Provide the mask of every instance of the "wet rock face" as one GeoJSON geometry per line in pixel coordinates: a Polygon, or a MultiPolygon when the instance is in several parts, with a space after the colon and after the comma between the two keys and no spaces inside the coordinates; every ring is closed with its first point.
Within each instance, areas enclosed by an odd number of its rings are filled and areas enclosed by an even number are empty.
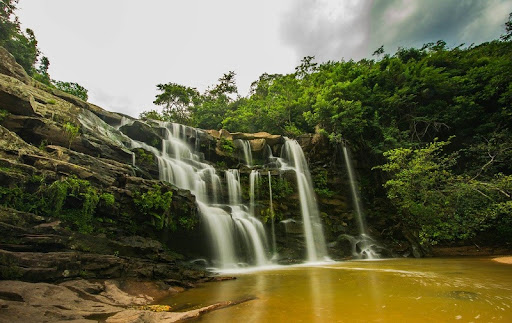
{"type": "Polygon", "coordinates": [[[159,150],[163,149],[162,148],[162,136],[159,135],[154,128],[143,122],[139,121],[135,121],[130,125],[121,126],[120,130],[129,137],[135,140],[143,142],[159,150]]]}
{"type": "Polygon", "coordinates": [[[0,279],[17,279],[36,282],[41,281],[53,282],[65,279],[85,277],[90,278],[124,278],[128,277],[150,279],[157,279],[168,278],[193,282],[204,277],[205,273],[189,266],[185,266],[171,256],[167,254],[161,242],[140,236],[122,236],[114,240],[108,238],[103,235],[90,236],[77,233],[65,228],[65,224],[60,221],[0,207],[0,279]]]}

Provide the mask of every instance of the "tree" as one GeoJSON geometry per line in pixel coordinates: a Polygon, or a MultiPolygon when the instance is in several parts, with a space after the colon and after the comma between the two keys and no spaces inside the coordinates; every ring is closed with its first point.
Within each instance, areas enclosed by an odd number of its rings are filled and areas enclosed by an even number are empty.
{"type": "Polygon", "coordinates": [[[232,71],[230,71],[218,79],[218,83],[208,90],[202,95],[200,104],[195,105],[192,107],[193,123],[196,126],[207,129],[221,129],[223,121],[226,117],[231,105],[232,105],[235,100],[231,97],[238,93],[235,78],[236,74],[232,71]]]}
{"type": "Polygon", "coordinates": [[[508,20],[505,24],[505,29],[506,33],[499,38],[504,41],[508,41],[512,39],[512,13],[510,13],[509,16],[508,20]]]}
{"type": "Polygon", "coordinates": [[[381,45],[378,49],[373,52],[372,56],[376,56],[378,57],[383,54],[384,54],[385,50],[384,52],[384,45],[381,45]]]}
{"type": "Polygon", "coordinates": [[[50,63],[48,58],[45,56],[43,56],[40,61],[39,66],[33,76],[36,80],[44,84],[51,86],[52,82],[48,71],[50,63]]]}
{"type": "Polygon", "coordinates": [[[229,71],[228,73],[222,74],[224,75],[220,78],[218,80],[219,83],[215,85],[212,89],[208,91],[208,94],[217,97],[224,95],[230,97],[227,95],[233,94],[237,94],[238,89],[237,88],[235,79],[236,75],[234,71],[229,71]]]}
{"type": "Polygon", "coordinates": [[[164,115],[167,120],[183,124],[190,124],[190,109],[193,105],[198,103],[199,97],[199,93],[196,89],[174,83],[168,83],[166,84],[158,84],[157,89],[162,92],[156,96],[154,104],[164,106],[162,114],[164,115]]]}
{"type": "Polygon", "coordinates": [[[295,74],[299,79],[303,79],[307,77],[307,75],[314,73],[317,69],[317,63],[312,63],[315,58],[314,56],[306,56],[301,60],[301,64],[295,68],[295,74]]]}
{"type": "Polygon", "coordinates": [[[85,101],[89,100],[88,99],[88,90],[79,84],[74,82],[52,81],[55,87],[60,90],[72,95],[73,95],[85,101]]]}
{"type": "Polygon", "coordinates": [[[384,154],[387,158],[387,163],[374,169],[381,169],[391,175],[384,185],[387,190],[387,196],[399,211],[399,222],[408,231],[412,231],[413,235],[420,238],[421,244],[427,248],[442,241],[469,240],[476,236],[478,232],[494,227],[499,223],[503,232],[512,232],[510,212],[512,208],[512,176],[507,176],[500,174],[484,179],[478,179],[479,174],[472,177],[467,174],[457,175],[453,170],[457,160],[458,153],[446,154],[443,150],[450,142],[435,141],[419,149],[399,148],[388,151],[384,154]]]}
{"type": "Polygon", "coordinates": [[[32,75],[35,71],[34,67],[39,53],[37,46],[37,42],[34,33],[31,29],[26,29],[24,33],[21,29],[20,23],[15,13],[18,0],[2,0],[0,3],[0,45],[7,49],[15,58],[18,63],[24,68],[29,75],[32,75]]]}

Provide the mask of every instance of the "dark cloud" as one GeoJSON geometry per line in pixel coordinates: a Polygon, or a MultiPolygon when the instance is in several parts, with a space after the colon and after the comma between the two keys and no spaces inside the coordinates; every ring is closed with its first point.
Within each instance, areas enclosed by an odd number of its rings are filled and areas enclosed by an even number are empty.
{"type": "Polygon", "coordinates": [[[292,3],[282,20],[281,33],[284,43],[293,48],[299,58],[312,54],[320,61],[369,57],[374,50],[383,45],[388,53],[394,53],[398,47],[419,47],[425,43],[443,40],[451,47],[464,43],[468,45],[472,43],[476,44],[498,38],[504,31],[503,25],[512,9],[512,1],[507,0],[359,0],[299,0],[292,3]]]}
{"type": "Polygon", "coordinates": [[[388,52],[393,52],[399,47],[418,47],[426,43],[441,40],[446,41],[450,47],[464,43],[468,45],[472,43],[476,44],[498,38],[503,31],[503,25],[509,13],[512,9],[512,3],[508,0],[489,0],[485,1],[477,0],[431,0],[427,1],[419,0],[376,0],[372,9],[371,18],[371,32],[370,47],[376,48],[383,44],[388,52]]]}
{"type": "Polygon", "coordinates": [[[372,1],[350,0],[339,1],[317,0],[300,0],[293,1],[291,7],[284,15],[281,26],[281,32],[283,40],[286,44],[294,48],[299,58],[310,55],[316,56],[319,61],[348,59],[353,58],[361,58],[366,55],[369,36],[369,22],[371,5],[372,1]]]}

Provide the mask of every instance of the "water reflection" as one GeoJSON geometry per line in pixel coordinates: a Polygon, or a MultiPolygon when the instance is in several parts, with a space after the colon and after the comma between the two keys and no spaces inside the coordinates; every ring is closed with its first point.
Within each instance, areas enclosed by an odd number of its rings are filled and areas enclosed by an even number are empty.
{"type": "Polygon", "coordinates": [[[274,270],[241,274],[237,280],[207,284],[171,298],[169,303],[179,306],[183,304],[202,306],[229,300],[234,301],[252,296],[257,299],[206,314],[200,321],[205,322],[380,322],[415,321],[424,322],[455,321],[512,321],[512,267],[482,259],[425,259],[419,260],[401,259],[386,261],[356,261],[316,266],[280,267],[274,270]]]}

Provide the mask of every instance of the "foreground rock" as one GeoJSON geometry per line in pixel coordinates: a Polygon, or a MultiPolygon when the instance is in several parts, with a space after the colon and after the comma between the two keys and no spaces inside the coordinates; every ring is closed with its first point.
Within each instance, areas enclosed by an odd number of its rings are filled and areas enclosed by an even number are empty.
{"type": "MultiPolygon", "coordinates": [[[[145,294],[130,294],[120,288],[122,284],[116,281],[110,281],[92,282],[84,280],[73,280],[56,285],[45,283],[31,283],[16,281],[3,281],[0,285],[0,322],[51,322],[68,321],[95,322],[99,320],[109,322],[174,322],[197,317],[210,311],[238,304],[254,298],[247,298],[242,300],[221,302],[201,308],[183,312],[153,312],[149,309],[159,308],[152,306],[143,306],[155,301],[155,297],[145,294]]],[[[171,287],[166,285],[157,286],[155,282],[153,286],[153,293],[160,291],[159,297],[171,295],[171,287]]],[[[144,283],[134,283],[140,285],[144,283]]]]}
{"type": "Polygon", "coordinates": [[[206,277],[206,273],[176,259],[166,252],[163,246],[159,241],[139,236],[119,236],[114,239],[110,239],[103,235],[97,235],[93,236],[74,232],[66,228],[61,221],[28,213],[0,207],[0,279],[18,279],[35,282],[54,282],[64,279],[85,277],[102,279],[109,278],[172,279],[186,283],[193,283],[206,277]]]}

